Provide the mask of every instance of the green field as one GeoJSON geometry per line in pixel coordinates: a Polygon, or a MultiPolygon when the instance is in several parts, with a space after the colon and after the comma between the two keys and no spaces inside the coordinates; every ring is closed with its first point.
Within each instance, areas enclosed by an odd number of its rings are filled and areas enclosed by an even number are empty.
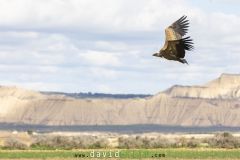
{"type": "Polygon", "coordinates": [[[98,150],[44,150],[0,150],[0,158],[3,159],[23,159],[21,158],[28,159],[67,159],[90,159],[95,158],[96,160],[100,156],[101,159],[109,158],[110,159],[122,158],[125,159],[240,159],[240,150],[234,149],[177,149],[144,149],[132,150],[134,149],[128,150],[107,149],[103,150],[102,149],[98,150]]]}

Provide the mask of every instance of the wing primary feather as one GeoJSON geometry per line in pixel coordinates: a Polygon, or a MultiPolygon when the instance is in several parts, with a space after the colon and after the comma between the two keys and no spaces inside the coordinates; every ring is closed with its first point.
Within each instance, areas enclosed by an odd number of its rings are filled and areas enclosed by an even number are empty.
{"type": "Polygon", "coordinates": [[[188,37],[181,39],[180,43],[185,47],[183,48],[189,51],[193,50],[194,48],[193,43],[194,45],[193,40],[194,39],[191,39],[188,35],[188,37]]]}
{"type": "Polygon", "coordinates": [[[171,25],[171,29],[172,27],[174,31],[178,33],[182,36],[183,36],[187,33],[189,25],[189,20],[185,19],[188,17],[184,15],[185,16],[183,16],[176,21],[171,25]]]}

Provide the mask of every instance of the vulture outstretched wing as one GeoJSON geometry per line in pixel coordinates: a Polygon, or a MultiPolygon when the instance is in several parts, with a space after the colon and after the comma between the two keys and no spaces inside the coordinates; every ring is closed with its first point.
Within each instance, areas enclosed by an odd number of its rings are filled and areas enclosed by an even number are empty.
{"type": "Polygon", "coordinates": [[[165,29],[166,41],[170,41],[177,40],[181,39],[183,35],[184,36],[187,33],[189,25],[187,18],[186,20],[187,16],[182,16],[181,18],[176,21],[171,25],[167,28],[165,29]]]}
{"type": "Polygon", "coordinates": [[[187,37],[179,40],[169,41],[168,40],[168,44],[166,50],[171,51],[169,50],[173,51],[169,53],[172,54],[177,57],[182,58],[186,57],[185,56],[185,50],[186,50],[190,51],[194,49],[192,39],[189,38],[191,37],[187,37]]]}

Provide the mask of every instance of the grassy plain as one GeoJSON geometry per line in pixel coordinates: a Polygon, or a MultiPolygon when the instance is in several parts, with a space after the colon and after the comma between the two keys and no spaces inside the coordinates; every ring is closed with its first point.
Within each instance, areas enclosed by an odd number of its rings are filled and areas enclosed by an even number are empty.
{"type": "Polygon", "coordinates": [[[124,149],[105,149],[83,150],[0,150],[0,159],[25,159],[29,160],[34,159],[44,159],[48,160],[69,159],[125,159],[163,159],[167,160],[174,159],[228,159],[240,159],[240,149],[205,149],[207,148],[202,149],[200,148],[196,149],[178,148],[177,149],[171,148],[166,149],[132,149],[128,150],[124,149]],[[115,158],[115,153],[119,153],[119,155],[117,154],[115,158]],[[92,157],[94,152],[94,157],[92,157]]]}

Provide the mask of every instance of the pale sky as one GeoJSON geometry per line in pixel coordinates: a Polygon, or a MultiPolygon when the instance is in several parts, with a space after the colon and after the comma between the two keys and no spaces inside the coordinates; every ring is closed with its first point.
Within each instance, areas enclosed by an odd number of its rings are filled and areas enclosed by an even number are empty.
{"type": "Polygon", "coordinates": [[[16,86],[29,89],[45,91],[84,92],[123,93],[131,93],[154,94],[176,84],[181,85],[199,85],[216,78],[222,73],[240,73],[240,0],[234,0],[118,0],[0,0],[0,85],[16,86]],[[186,58],[190,65],[185,65],[151,56],[162,47],[165,39],[164,29],[183,15],[187,15],[190,22],[189,34],[194,40],[196,50],[187,53],[186,58]]]}

